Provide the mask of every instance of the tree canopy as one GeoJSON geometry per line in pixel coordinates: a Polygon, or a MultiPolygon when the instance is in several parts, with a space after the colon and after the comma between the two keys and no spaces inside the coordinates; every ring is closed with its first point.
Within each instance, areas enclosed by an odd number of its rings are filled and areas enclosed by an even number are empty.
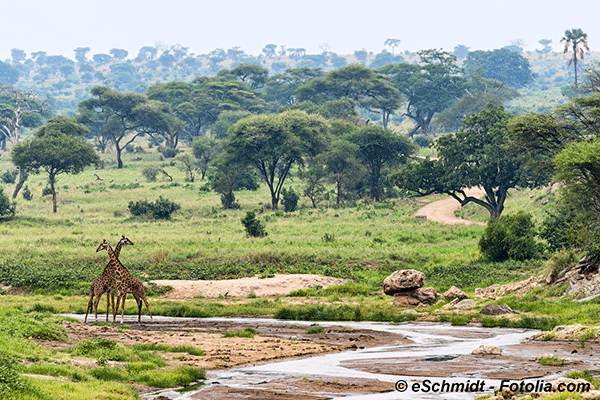
{"type": "Polygon", "coordinates": [[[75,174],[82,172],[84,168],[90,165],[99,163],[100,160],[93,147],[80,137],[89,130],[85,127],[71,119],[60,116],[50,120],[47,125],[39,129],[35,134],[35,138],[24,141],[14,146],[11,151],[12,162],[22,170],[36,173],[43,169],[48,175],[48,180],[52,194],[53,213],[57,213],[56,187],[57,175],[64,173],[75,174]]]}
{"type": "Polygon", "coordinates": [[[427,136],[429,127],[434,115],[448,108],[456,99],[462,95],[462,87],[465,79],[458,75],[460,71],[456,61],[456,55],[433,49],[419,52],[421,64],[411,64],[405,63],[393,65],[387,65],[378,69],[380,73],[387,75],[391,84],[403,94],[406,99],[406,108],[405,115],[415,122],[415,126],[409,133],[410,137],[419,132],[427,136]]]}
{"type": "Polygon", "coordinates": [[[240,160],[254,166],[269,188],[271,195],[271,207],[277,210],[282,188],[293,164],[303,165],[306,157],[314,156],[325,146],[328,129],[328,123],[321,117],[307,114],[301,111],[288,111],[279,114],[250,116],[238,122],[230,129],[225,145],[225,151],[240,160]]]}
{"type": "Polygon", "coordinates": [[[480,71],[484,72],[485,77],[499,81],[504,82],[508,85],[515,88],[521,88],[531,81],[533,77],[529,61],[520,54],[505,48],[488,51],[480,50],[469,52],[465,61],[465,71],[467,75],[471,75],[480,71]]]}
{"type": "Polygon", "coordinates": [[[433,146],[437,151],[438,159],[425,159],[421,162],[412,161],[403,167],[390,178],[399,188],[421,196],[437,193],[450,195],[463,206],[471,202],[486,208],[490,214],[490,219],[496,219],[501,215],[507,195],[511,188],[529,186],[529,178],[518,161],[506,152],[506,126],[512,116],[505,112],[502,106],[491,106],[487,109],[465,119],[462,128],[459,132],[441,137],[434,142],[433,146]],[[481,186],[486,196],[482,199],[467,194],[467,189],[481,186]]]}

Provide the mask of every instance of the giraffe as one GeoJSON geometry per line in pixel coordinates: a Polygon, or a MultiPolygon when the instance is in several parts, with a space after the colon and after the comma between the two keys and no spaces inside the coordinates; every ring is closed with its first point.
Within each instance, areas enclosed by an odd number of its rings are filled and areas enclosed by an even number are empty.
{"type": "MultiPolygon", "coordinates": [[[[138,306],[138,322],[141,322],[141,316],[142,300],[144,303],[148,311],[151,321],[153,321],[153,319],[146,296],[142,281],[139,278],[132,276],[125,266],[119,261],[109,243],[103,244],[103,245],[102,250],[107,250],[112,261],[116,262],[116,273],[118,278],[117,287],[117,297],[116,308],[113,315],[113,322],[116,322],[116,315],[118,311],[120,302],[122,305],[121,323],[123,323],[125,302],[127,294],[132,293],[138,306]]],[[[133,244],[128,239],[123,236],[121,241],[125,240],[129,241],[129,244],[133,244]]]]}
{"type": "MultiPolygon", "coordinates": [[[[84,319],[84,323],[87,322],[87,317],[93,307],[95,314],[95,321],[97,321],[97,311],[98,305],[103,294],[107,292],[107,312],[106,321],[108,321],[109,310],[112,302],[113,315],[115,311],[115,300],[116,280],[114,276],[116,268],[116,264],[111,260],[106,266],[100,276],[93,280],[90,289],[88,306],[86,310],[86,315],[84,319]]],[[[120,240],[115,250],[116,257],[118,258],[122,245],[133,244],[128,240],[126,241],[120,240]]],[[[107,241],[105,239],[102,244],[97,248],[96,252],[100,251],[107,241]]]]}

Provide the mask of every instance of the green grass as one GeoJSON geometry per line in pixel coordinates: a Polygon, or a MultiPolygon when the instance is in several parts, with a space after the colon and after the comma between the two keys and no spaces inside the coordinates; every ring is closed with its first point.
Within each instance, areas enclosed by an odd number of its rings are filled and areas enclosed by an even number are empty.
{"type": "Polygon", "coordinates": [[[246,338],[254,338],[254,337],[257,333],[256,329],[250,328],[246,328],[242,330],[232,331],[228,331],[224,332],[222,336],[225,338],[237,337],[246,338]]]}
{"type": "Polygon", "coordinates": [[[565,364],[565,361],[557,358],[557,357],[552,356],[550,357],[543,357],[537,362],[540,364],[546,366],[561,366],[565,364]]]}

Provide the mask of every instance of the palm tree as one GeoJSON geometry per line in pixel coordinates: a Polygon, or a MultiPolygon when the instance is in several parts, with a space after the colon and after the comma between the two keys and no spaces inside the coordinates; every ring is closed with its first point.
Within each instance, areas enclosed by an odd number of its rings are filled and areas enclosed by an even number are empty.
{"type": "Polygon", "coordinates": [[[581,28],[574,28],[566,31],[560,41],[565,42],[564,53],[565,54],[569,51],[569,47],[571,47],[573,51],[573,57],[569,60],[568,67],[572,63],[574,64],[575,78],[575,87],[577,87],[577,67],[578,57],[583,60],[584,56],[584,52],[583,47],[589,52],[589,48],[587,42],[587,34],[583,32],[581,28]],[[579,46],[582,44],[583,48],[579,46]]]}

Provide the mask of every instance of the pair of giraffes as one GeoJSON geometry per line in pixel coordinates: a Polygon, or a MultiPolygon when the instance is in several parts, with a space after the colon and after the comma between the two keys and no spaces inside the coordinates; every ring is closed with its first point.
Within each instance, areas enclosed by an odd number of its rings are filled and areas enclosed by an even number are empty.
{"type": "Polygon", "coordinates": [[[89,300],[84,323],[87,322],[88,313],[94,308],[95,316],[95,321],[97,321],[97,308],[102,295],[107,293],[107,313],[106,318],[107,322],[111,302],[112,300],[113,318],[113,323],[115,322],[120,302],[122,307],[121,324],[123,322],[126,294],[132,293],[138,306],[138,323],[141,319],[142,300],[148,311],[151,321],[153,320],[146,297],[145,290],[142,281],[138,278],[133,276],[119,260],[120,251],[123,245],[133,245],[133,243],[123,235],[113,252],[113,250],[109,243],[104,240],[97,249],[96,252],[105,250],[109,253],[110,260],[101,275],[92,282],[89,294],[89,300]],[[117,293],[117,300],[115,308],[115,289],[117,293]],[[115,272],[118,277],[118,283],[115,278],[115,272]]]}

